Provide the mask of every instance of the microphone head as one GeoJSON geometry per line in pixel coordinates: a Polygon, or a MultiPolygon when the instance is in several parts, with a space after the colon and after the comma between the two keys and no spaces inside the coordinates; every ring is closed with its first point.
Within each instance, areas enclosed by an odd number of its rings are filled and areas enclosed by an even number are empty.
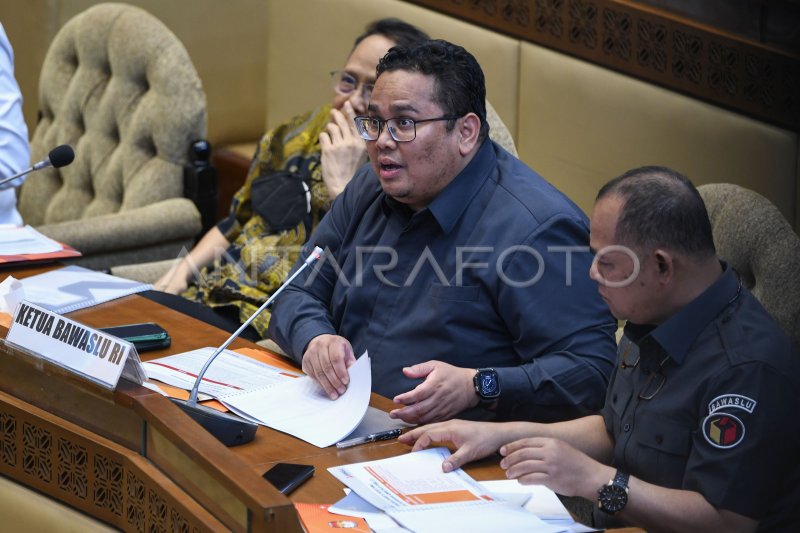
{"type": "Polygon", "coordinates": [[[314,250],[310,253],[305,261],[306,264],[310,264],[320,259],[324,253],[324,249],[319,246],[315,246],[314,250]]]}
{"type": "Polygon", "coordinates": [[[48,159],[53,167],[58,168],[68,165],[74,161],[74,150],[68,145],[60,145],[50,151],[48,155],[48,159]]]}

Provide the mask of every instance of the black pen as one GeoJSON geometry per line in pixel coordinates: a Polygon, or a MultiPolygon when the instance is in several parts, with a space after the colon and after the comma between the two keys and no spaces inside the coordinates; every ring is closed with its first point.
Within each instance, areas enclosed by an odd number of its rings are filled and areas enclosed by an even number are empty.
{"type": "Polygon", "coordinates": [[[402,432],[402,427],[390,430],[374,433],[364,436],[341,441],[336,444],[337,448],[346,448],[362,444],[373,442],[393,439],[398,437],[402,432]]]}

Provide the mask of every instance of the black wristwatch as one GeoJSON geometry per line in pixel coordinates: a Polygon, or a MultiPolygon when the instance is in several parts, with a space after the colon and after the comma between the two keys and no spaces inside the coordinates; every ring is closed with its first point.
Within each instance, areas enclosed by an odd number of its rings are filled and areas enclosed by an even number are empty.
{"type": "Polygon", "coordinates": [[[475,391],[482,400],[490,401],[498,398],[501,392],[498,374],[493,368],[485,368],[483,369],[477,369],[473,379],[475,391]]]}
{"type": "Polygon", "coordinates": [[[626,506],[628,499],[628,485],[629,475],[617,469],[615,477],[607,484],[602,486],[598,491],[598,508],[605,513],[613,515],[619,512],[626,506]]]}

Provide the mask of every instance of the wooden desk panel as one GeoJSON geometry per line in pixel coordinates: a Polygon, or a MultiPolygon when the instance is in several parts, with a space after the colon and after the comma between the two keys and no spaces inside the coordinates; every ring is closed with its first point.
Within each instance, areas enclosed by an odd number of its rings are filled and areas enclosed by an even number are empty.
{"type": "Polygon", "coordinates": [[[197,531],[223,531],[228,530],[220,521],[191,498],[187,498],[169,477],[140,455],[67,421],[19,400],[10,395],[0,392],[0,418],[3,427],[1,448],[0,473],[28,486],[51,496],[100,520],[130,531],[143,531],[151,529],[170,530],[169,524],[179,524],[197,531]]]}
{"type": "MultiPolygon", "coordinates": [[[[260,473],[234,450],[224,447],[162,395],[124,381],[114,392],[77,377],[48,362],[30,358],[5,345],[0,350],[0,420],[3,430],[0,446],[0,472],[114,526],[131,531],[151,530],[204,531],[301,531],[291,502],[260,477],[260,473]],[[91,474],[96,465],[113,465],[113,483],[91,474]],[[80,473],[75,490],[71,492],[58,484],[60,479],[75,471],[80,473]],[[108,495],[113,495],[114,512],[104,511],[108,495]],[[45,413],[36,418],[28,413],[45,413]],[[26,469],[40,473],[33,477],[26,469]]],[[[222,343],[227,337],[227,333],[135,295],[69,314],[72,319],[96,327],[147,321],[157,321],[169,331],[174,341],[169,349],[145,353],[143,360],[222,343]]],[[[260,428],[255,442],[246,446],[268,449],[270,429],[260,428]]],[[[11,272],[20,279],[47,270],[40,267],[11,272]]],[[[254,346],[246,341],[236,341],[231,347],[254,346]]]]}

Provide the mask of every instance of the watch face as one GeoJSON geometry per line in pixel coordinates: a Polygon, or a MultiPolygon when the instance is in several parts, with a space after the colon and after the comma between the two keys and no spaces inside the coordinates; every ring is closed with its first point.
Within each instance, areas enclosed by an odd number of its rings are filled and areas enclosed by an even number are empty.
{"type": "Polygon", "coordinates": [[[613,514],[618,512],[624,508],[628,500],[627,490],[621,486],[612,484],[603,486],[599,491],[598,504],[601,510],[613,514]]]}
{"type": "Polygon", "coordinates": [[[480,370],[478,376],[478,387],[480,396],[484,398],[495,398],[499,396],[500,390],[497,374],[494,370],[480,370]]]}

